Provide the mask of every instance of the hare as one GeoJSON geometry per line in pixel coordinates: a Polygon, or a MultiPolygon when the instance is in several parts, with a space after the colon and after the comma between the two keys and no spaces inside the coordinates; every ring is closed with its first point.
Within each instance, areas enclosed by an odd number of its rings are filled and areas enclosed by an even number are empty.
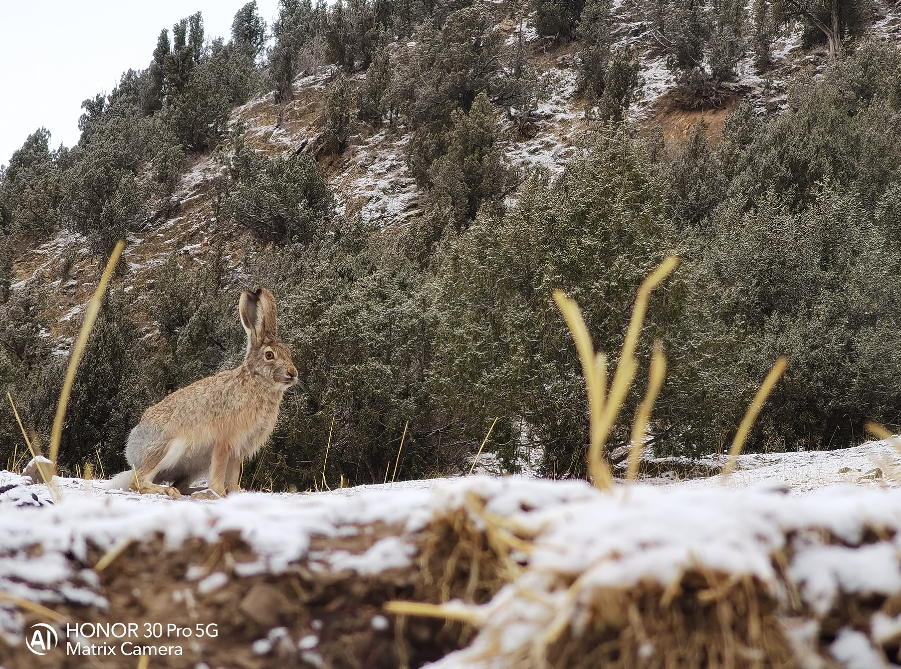
{"type": "Polygon", "coordinates": [[[284,392],[297,382],[298,375],[289,350],[277,337],[275,298],[269,290],[243,291],[239,301],[240,320],[247,334],[246,358],[239,367],[202,379],[174,392],[145,411],[140,422],[129,434],[126,449],[127,462],[135,469],[121,473],[109,482],[109,488],[133,489],[141,493],[163,493],[175,498],[187,493],[191,482],[202,475],[209,475],[209,488],[220,497],[238,490],[242,462],[253,455],[265,442],[273,430],[284,392]],[[160,482],[170,482],[172,487],[162,486],[160,482]]]}

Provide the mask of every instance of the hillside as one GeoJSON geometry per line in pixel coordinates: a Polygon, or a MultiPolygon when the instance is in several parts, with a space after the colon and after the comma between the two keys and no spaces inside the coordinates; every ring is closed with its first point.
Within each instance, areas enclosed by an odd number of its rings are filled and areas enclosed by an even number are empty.
{"type": "MultiPolygon", "coordinates": [[[[537,0],[386,9],[365,1],[329,9],[288,2],[268,33],[250,4],[237,17],[230,40],[206,40],[198,14],[163,32],[148,68],[127,72],[113,93],[85,101],[82,140],[76,147],[51,152],[47,136],[35,132],[3,173],[0,194],[6,278],[0,373],[39,443],[46,443],[67,352],[112,243],[124,236],[125,252],[76,386],[60,463],[69,474],[123,469],[122,443],[144,409],[179,386],[239,363],[243,340],[234,312],[239,287],[268,285],[278,297],[281,328],[304,382],[287,400],[272,441],[245,473],[245,486],[281,490],[316,488],[323,469],[329,485],[380,482],[407,434],[399,479],[460,474],[497,417],[486,451],[497,472],[534,471],[553,478],[583,477],[587,425],[579,364],[550,292],[559,287],[578,300],[597,346],[616,357],[639,282],[667,253],[682,256],[684,265],[652,303],[640,350],[642,386],[653,339],[661,339],[671,366],[652,425],[653,454],[662,463],[721,453],[764,374],[779,354],[789,355],[789,370],[748,446],[763,453],[843,447],[863,441],[865,420],[901,425],[901,362],[894,319],[898,300],[898,110],[901,103],[901,11],[893,2],[843,2],[838,43],[808,15],[779,2],[683,3],[643,0],[546,3],[537,0]]],[[[18,424],[4,413],[2,447],[10,470],[22,463],[18,424]]],[[[621,452],[629,435],[618,427],[611,452],[621,452]]],[[[634,412],[641,397],[629,395],[622,415],[634,412]]]]}

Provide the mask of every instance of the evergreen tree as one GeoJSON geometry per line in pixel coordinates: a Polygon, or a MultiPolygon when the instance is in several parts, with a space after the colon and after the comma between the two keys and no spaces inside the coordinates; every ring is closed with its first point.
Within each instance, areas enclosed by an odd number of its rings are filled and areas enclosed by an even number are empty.
{"type": "Polygon", "coordinates": [[[640,65],[637,53],[633,49],[626,48],[614,51],[603,74],[602,92],[597,101],[595,116],[600,120],[618,124],[624,121],[628,110],[636,96],[641,84],[639,76],[640,65]]]}
{"type": "Polygon", "coordinates": [[[143,356],[139,353],[142,345],[128,309],[128,302],[114,289],[105,299],[97,320],[92,330],[71,392],[60,450],[60,465],[73,472],[75,465],[83,466],[86,461],[91,461],[99,476],[98,457],[107,471],[113,472],[126,466],[123,447],[130,430],[138,420],[146,401],[141,395],[141,384],[137,383],[137,361],[143,356]]]}
{"type": "Polygon", "coordinates": [[[279,0],[279,16],[272,27],[275,44],[270,55],[270,74],[275,90],[275,102],[285,102],[293,99],[293,80],[300,70],[302,49],[311,48],[319,31],[320,16],[324,9],[319,7],[314,8],[310,0],[279,0]]]}
{"type": "Polygon", "coordinates": [[[535,23],[536,29],[540,35],[552,37],[558,40],[573,36],[585,5],[585,0],[531,0],[535,13],[535,23]]]}
{"type": "MultiPolygon", "coordinates": [[[[512,471],[521,460],[523,448],[537,448],[543,453],[542,474],[557,477],[583,476],[588,429],[582,372],[567,328],[552,300],[553,289],[562,289],[579,302],[595,345],[616,359],[638,284],[670,249],[675,237],[657,179],[639,145],[617,131],[600,139],[588,154],[571,162],[558,180],[539,173],[529,176],[517,193],[517,203],[501,218],[481,215],[464,234],[448,236],[439,246],[434,284],[436,324],[433,364],[429,371],[429,387],[440,416],[467,416],[446,438],[467,435],[476,448],[492,418],[500,416],[492,440],[512,471]]],[[[650,342],[675,315],[658,295],[651,306],[641,345],[650,342]]],[[[639,398],[630,397],[622,414],[627,415],[639,398]]],[[[615,442],[629,439],[627,433],[618,431],[615,442]]]]}
{"type": "Polygon", "coordinates": [[[266,23],[258,14],[256,0],[252,0],[246,4],[235,14],[231,28],[231,46],[238,52],[253,60],[259,57],[265,47],[266,37],[266,23]]]}
{"type": "Polygon", "coordinates": [[[21,148],[14,152],[7,166],[0,168],[0,231],[6,233],[32,235],[43,235],[53,232],[58,222],[60,198],[59,165],[62,151],[52,152],[49,147],[50,132],[41,127],[28,137],[21,148]]]}
{"type": "Polygon", "coordinates": [[[346,147],[350,136],[353,130],[353,99],[349,83],[344,75],[337,77],[330,87],[326,98],[325,107],[320,123],[323,128],[323,133],[321,137],[321,153],[336,155],[342,153],[346,147]]]}
{"type": "Polygon", "coordinates": [[[650,9],[656,28],[656,41],[664,47],[667,57],[667,65],[674,73],[684,102],[687,106],[718,105],[720,101],[720,82],[734,78],[736,66],[747,50],[747,42],[744,36],[747,10],[742,0],[690,0],[686,2],[671,0],[659,0],[650,9]]]}
{"type": "Polygon", "coordinates": [[[493,17],[482,5],[475,5],[451,13],[438,33],[423,28],[418,45],[401,50],[398,57],[400,65],[396,70],[394,92],[399,103],[415,127],[425,124],[447,123],[453,110],[459,106],[467,113],[478,94],[484,92],[492,99],[505,93],[505,78],[501,66],[504,61],[503,37],[496,28],[493,17]]]}
{"type": "Polygon", "coordinates": [[[500,146],[497,113],[485,94],[481,93],[474,102],[468,114],[456,109],[452,116],[451,127],[446,137],[447,151],[432,164],[429,170],[430,189],[438,206],[453,212],[453,217],[458,229],[473,219],[484,204],[498,206],[509,189],[510,176],[500,146]]]}
{"type": "Polygon", "coordinates": [[[316,162],[307,155],[294,155],[272,159],[259,155],[238,140],[233,156],[225,162],[228,174],[221,206],[222,212],[264,239],[284,243],[299,242],[308,244],[322,234],[327,224],[333,217],[334,200],[327,183],[316,162]]]}
{"type": "Polygon", "coordinates": [[[783,20],[790,19],[800,19],[825,42],[831,55],[836,55],[841,52],[844,36],[858,31],[869,15],[869,4],[863,0],[775,0],[774,5],[777,16],[783,20]]]}
{"type": "Polygon", "coordinates": [[[387,113],[388,123],[392,123],[395,109],[392,98],[392,66],[389,48],[384,45],[376,51],[373,62],[366,71],[365,78],[357,93],[357,105],[360,118],[378,128],[384,121],[387,113]]]}
{"type": "Polygon", "coordinates": [[[164,29],[160,33],[149,69],[150,73],[150,84],[144,104],[144,113],[149,115],[161,109],[167,93],[166,86],[166,70],[171,51],[168,30],[164,29]]]}
{"type": "Polygon", "coordinates": [[[706,124],[702,121],[696,125],[688,140],[669,168],[669,195],[675,222],[680,226],[700,226],[721,201],[726,184],[722,168],[710,147],[706,135],[706,124]]]}
{"type": "Polygon", "coordinates": [[[588,0],[582,14],[578,27],[578,33],[581,39],[580,60],[580,78],[579,87],[582,92],[597,98],[603,93],[605,74],[610,60],[613,28],[612,0],[588,0]]]}
{"type": "Polygon", "coordinates": [[[776,31],[776,22],[772,3],[768,0],[754,0],[752,5],[753,33],[752,37],[755,66],[758,72],[763,73],[769,69],[771,62],[772,45],[776,31]]]}

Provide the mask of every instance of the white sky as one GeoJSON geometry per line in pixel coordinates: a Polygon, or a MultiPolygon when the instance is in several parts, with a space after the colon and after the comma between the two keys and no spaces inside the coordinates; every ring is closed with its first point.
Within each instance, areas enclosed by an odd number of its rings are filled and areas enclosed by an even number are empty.
{"type": "MultiPolygon", "coordinates": [[[[144,69],[150,63],[159,33],[164,27],[170,29],[177,21],[198,11],[203,14],[206,38],[222,37],[228,40],[233,16],[249,0],[0,0],[0,165],[8,163],[12,153],[21,146],[29,134],[43,126],[51,132],[51,147],[75,145],[79,136],[77,121],[82,112],[80,102],[101,92],[110,92],[127,69],[144,69]]],[[[269,27],[277,14],[278,0],[257,0],[258,11],[269,27]]]]}

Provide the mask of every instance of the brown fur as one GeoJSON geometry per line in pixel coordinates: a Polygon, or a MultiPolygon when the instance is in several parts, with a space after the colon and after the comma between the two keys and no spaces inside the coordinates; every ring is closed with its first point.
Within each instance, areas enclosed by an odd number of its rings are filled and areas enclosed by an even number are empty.
{"type": "Polygon", "coordinates": [[[242,463],[264,444],[274,428],[284,392],[297,381],[297,371],[292,362],[290,352],[277,338],[275,299],[267,289],[242,292],[239,304],[239,314],[248,338],[246,360],[238,367],[200,380],[171,394],[145,411],[139,424],[130,434],[127,452],[129,461],[137,470],[131,486],[140,492],[162,493],[178,497],[179,491],[158,484],[167,479],[183,493],[193,478],[208,472],[210,489],[219,496],[238,489],[242,463]]]}

